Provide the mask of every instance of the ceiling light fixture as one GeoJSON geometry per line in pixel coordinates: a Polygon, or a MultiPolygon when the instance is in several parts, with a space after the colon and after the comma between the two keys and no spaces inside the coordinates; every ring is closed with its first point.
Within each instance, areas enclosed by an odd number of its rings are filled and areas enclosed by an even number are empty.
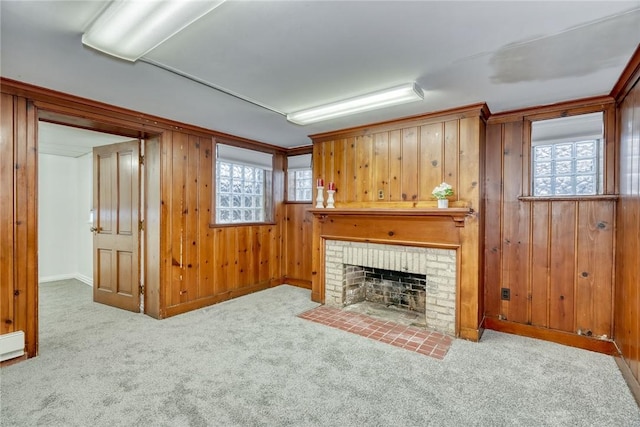
{"type": "Polygon", "coordinates": [[[86,45],[115,57],[134,62],[147,53],[221,4],[225,0],[209,1],[193,1],[175,0],[163,1],[117,0],[110,3],[92,24],[88,31],[83,34],[82,42],[86,45]]]}
{"type": "Polygon", "coordinates": [[[292,113],[287,114],[287,120],[300,125],[304,125],[347,115],[400,104],[423,100],[424,97],[422,89],[414,82],[413,82],[341,101],[307,109],[292,113]]]}

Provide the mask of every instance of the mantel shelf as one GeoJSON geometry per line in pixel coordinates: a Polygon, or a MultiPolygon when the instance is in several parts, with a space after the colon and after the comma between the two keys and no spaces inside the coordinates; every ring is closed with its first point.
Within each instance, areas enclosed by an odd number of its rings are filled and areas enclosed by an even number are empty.
{"type": "Polygon", "coordinates": [[[315,208],[308,210],[314,215],[318,217],[321,221],[331,216],[352,216],[375,217],[385,216],[390,217],[396,217],[400,216],[409,217],[449,217],[454,221],[456,226],[460,227],[464,226],[465,217],[474,214],[473,209],[464,207],[458,208],[387,208],[383,209],[367,208],[315,208]]]}

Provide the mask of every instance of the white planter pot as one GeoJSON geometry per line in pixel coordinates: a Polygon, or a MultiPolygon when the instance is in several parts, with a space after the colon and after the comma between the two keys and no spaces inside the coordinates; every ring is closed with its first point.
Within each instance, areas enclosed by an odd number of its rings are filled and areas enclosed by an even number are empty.
{"type": "Polygon", "coordinates": [[[449,200],[447,199],[439,199],[437,200],[438,204],[438,208],[448,208],[449,200]]]}

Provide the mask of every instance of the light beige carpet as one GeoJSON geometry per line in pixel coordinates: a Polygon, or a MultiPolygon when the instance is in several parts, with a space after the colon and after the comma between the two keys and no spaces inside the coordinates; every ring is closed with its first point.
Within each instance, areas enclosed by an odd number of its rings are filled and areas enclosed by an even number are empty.
{"type": "Polygon", "coordinates": [[[285,285],[161,321],[91,302],[91,288],[75,280],[40,285],[41,356],[0,370],[1,426],[427,426],[640,426],[640,412],[611,357],[542,341],[487,331],[479,344],[456,339],[444,360],[438,360],[295,317],[300,313],[318,305],[310,301],[309,291],[285,285]]]}

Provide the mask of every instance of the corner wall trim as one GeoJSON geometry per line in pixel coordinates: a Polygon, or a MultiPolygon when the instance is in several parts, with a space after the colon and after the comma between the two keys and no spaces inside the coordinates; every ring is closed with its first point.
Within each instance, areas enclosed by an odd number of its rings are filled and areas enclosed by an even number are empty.
{"type": "Polygon", "coordinates": [[[75,273],[71,274],[64,274],[58,275],[44,276],[39,278],[38,283],[44,283],[64,280],[75,279],[80,281],[92,287],[93,287],[93,278],[79,273],[75,273]]]}
{"type": "Polygon", "coordinates": [[[619,369],[639,407],[640,405],[640,383],[634,376],[629,366],[623,358],[619,356],[614,357],[619,369]]]}

